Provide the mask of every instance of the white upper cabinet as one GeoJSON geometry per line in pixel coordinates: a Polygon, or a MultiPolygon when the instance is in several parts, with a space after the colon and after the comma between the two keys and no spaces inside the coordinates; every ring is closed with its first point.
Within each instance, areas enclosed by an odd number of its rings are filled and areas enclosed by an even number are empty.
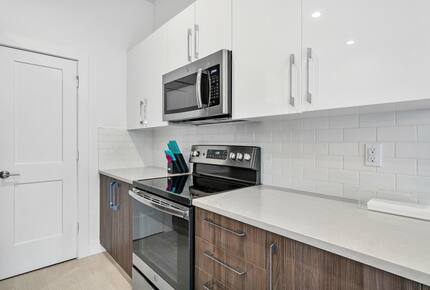
{"type": "Polygon", "coordinates": [[[430,1],[422,0],[399,1],[385,0],[303,0],[302,19],[303,87],[303,97],[306,110],[328,109],[423,99],[429,97],[430,85],[428,78],[428,69],[430,65],[430,36],[428,38],[430,1]]]}
{"type": "Polygon", "coordinates": [[[153,128],[167,125],[167,122],[162,122],[162,76],[165,72],[167,68],[166,53],[166,30],[162,27],[146,39],[130,50],[128,54],[128,78],[127,107],[127,123],[128,129],[153,128]]]}
{"type": "Polygon", "coordinates": [[[231,49],[231,0],[198,0],[165,24],[168,42],[167,50],[168,60],[168,70],[170,71],[183,66],[193,61],[211,54],[222,49],[231,49]]]}
{"type": "Polygon", "coordinates": [[[231,25],[232,17],[231,13],[232,7],[232,0],[198,0],[195,5],[196,8],[195,13],[195,17],[193,51],[193,58],[196,59],[204,57],[223,49],[231,50],[231,25]]]}
{"type": "Polygon", "coordinates": [[[301,58],[300,54],[299,25],[299,0],[270,0],[266,1],[250,0],[233,0],[232,42],[233,48],[233,118],[237,119],[285,114],[297,111],[300,106],[299,90],[300,86],[299,82],[301,58]]]}
{"type": "Polygon", "coordinates": [[[168,71],[174,70],[187,64],[193,60],[194,26],[195,12],[195,4],[193,4],[174,17],[163,26],[167,32],[167,51],[168,71]]]}

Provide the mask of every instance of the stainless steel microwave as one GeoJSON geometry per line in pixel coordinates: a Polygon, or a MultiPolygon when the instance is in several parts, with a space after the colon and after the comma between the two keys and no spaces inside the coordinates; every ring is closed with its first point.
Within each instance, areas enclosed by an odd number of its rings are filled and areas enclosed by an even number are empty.
{"type": "Polygon", "coordinates": [[[204,122],[229,119],[231,116],[232,96],[232,86],[231,82],[232,76],[232,53],[228,50],[221,50],[204,58],[195,61],[185,66],[163,75],[163,120],[173,122],[189,122],[196,121],[204,122]]]}

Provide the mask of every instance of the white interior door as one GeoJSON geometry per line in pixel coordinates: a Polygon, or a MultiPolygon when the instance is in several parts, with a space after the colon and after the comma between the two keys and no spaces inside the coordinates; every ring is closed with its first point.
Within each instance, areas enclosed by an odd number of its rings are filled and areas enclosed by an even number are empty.
{"type": "Polygon", "coordinates": [[[0,280],[9,277],[76,257],[77,253],[77,149],[77,107],[77,93],[76,84],[77,62],[4,47],[0,47],[0,170],[3,176],[0,180],[0,280]],[[19,175],[6,178],[5,171],[19,175]]]}

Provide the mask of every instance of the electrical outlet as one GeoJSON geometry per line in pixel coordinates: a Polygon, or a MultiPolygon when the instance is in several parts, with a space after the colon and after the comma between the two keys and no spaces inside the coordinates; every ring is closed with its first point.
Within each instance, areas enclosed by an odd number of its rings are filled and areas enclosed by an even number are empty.
{"type": "Polygon", "coordinates": [[[382,165],[382,144],[365,144],[365,165],[369,167],[381,167],[382,165]]]}

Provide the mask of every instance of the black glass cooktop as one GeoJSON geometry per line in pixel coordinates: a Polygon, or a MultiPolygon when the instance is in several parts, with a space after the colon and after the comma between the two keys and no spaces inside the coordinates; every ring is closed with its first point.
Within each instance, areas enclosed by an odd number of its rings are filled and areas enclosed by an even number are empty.
{"type": "Polygon", "coordinates": [[[249,184],[232,181],[224,179],[199,175],[194,174],[192,175],[185,175],[153,179],[136,181],[132,184],[138,189],[167,198],[185,205],[191,205],[192,199],[195,198],[202,197],[218,193],[250,186],[249,184]]]}

